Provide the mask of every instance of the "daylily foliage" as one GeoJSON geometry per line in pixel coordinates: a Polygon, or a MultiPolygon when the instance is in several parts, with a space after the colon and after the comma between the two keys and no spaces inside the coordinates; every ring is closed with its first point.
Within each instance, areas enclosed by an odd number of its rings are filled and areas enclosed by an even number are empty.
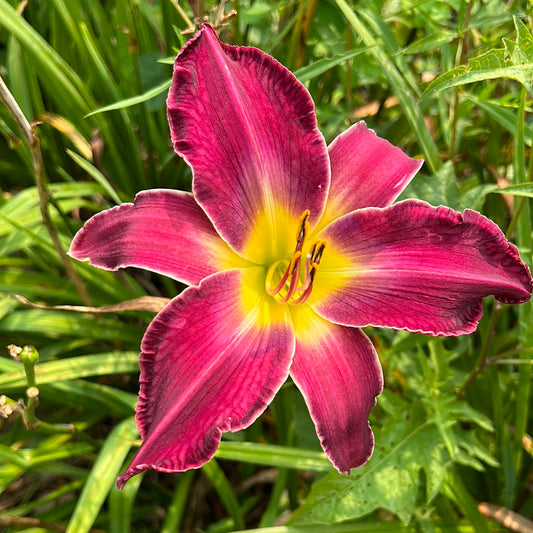
{"type": "Polygon", "coordinates": [[[364,464],[373,452],[373,437],[367,418],[383,385],[381,366],[372,344],[360,328],[371,325],[441,335],[456,335],[474,332],[482,312],[481,298],[490,295],[505,303],[521,303],[530,299],[532,279],[517,250],[494,223],[473,210],[462,213],[412,200],[392,204],[423,164],[374,134],[363,122],[353,125],[327,146],[317,127],[313,103],[307,91],[289,71],[259,49],[222,45],[211,27],[205,24],[177,55],[168,102],[168,116],[174,149],[193,170],[193,193],[164,189],[139,192],[133,204],[125,204],[97,214],[84,225],[71,244],[71,256],[108,270],[132,265],[163,274],[190,285],[158,314],[147,329],[141,345],[141,371],[137,423],[144,442],[128,469],[118,479],[119,488],[132,476],[150,468],[170,473],[199,467],[214,455],[224,431],[237,431],[250,425],[264,410],[289,375],[303,394],[325,453],[341,473],[364,464]]]}

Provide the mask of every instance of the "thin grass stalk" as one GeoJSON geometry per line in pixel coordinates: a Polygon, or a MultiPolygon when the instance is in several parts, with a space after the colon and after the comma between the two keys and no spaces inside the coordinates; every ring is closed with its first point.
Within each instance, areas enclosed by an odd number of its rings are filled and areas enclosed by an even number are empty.
{"type": "MultiPolygon", "coordinates": [[[[278,434],[285,446],[293,446],[295,438],[294,411],[294,401],[293,396],[295,392],[294,388],[284,387],[279,393],[273,406],[277,427],[278,434]]],[[[287,485],[289,470],[288,468],[279,468],[278,475],[271,493],[268,505],[259,523],[259,527],[265,527],[272,526],[280,513],[280,509],[281,499],[287,485]]]]}
{"type": "Polygon", "coordinates": [[[39,140],[33,129],[29,123],[1,77],[0,78],[0,97],[10,114],[16,122],[25,139],[29,146],[33,162],[35,179],[38,190],[40,211],[43,222],[49,234],[55,248],[66,270],[68,276],[76,288],[84,303],[89,306],[92,306],[92,301],[86,288],[83,282],[75,270],[70,259],[63,248],[57,231],[51,219],[49,212],[49,192],[46,187],[43,163],[39,140]]]}
{"type": "MultiPolygon", "coordinates": [[[[454,97],[451,109],[452,122],[449,152],[450,152],[449,159],[453,161],[455,154],[457,139],[457,127],[459,116],[459,100],[460,88],[456,87],[454,90],[454,97]]],[[[470,0],[466,10],[466,13],[461,27],[459,30],[459,39],[456,56],[456,66],[463,64],[464,60],[465,44],[465,36],[468,30],[472,10],[475,0],[470,0]]]]}
{"type": "Polygon", "coordinates": [[[480,374],[488,365],[492,342],[497,324],[502,310],[502,304],[495,302],[491,313],[486,333],[484,337],[477,361],[473,369],[457,392],[457,399],[463,399],[465,396],[467,391],[471,386],[480,374]]]}
{"type": "Polygon", "coordinates": [[[109,524],[109,529],[108,533],[129,533],[133,532],[132,523],[133,512],[135,508],[135,500],[139,490],[141,483],[143,479],[143,475],[139,475],[132,478],[121,491],[115,485],[111,489],[108,500],[109,524]]]}
{"type": "Polygon", "coordinates": [[[181,526],[185,516],[186,506],[190,491],[195,475],[195,470],[189,470],[181,474],[178,480],[172,499],[168,508],[165,520],[160,530],[160,533],[174,533],[181,530],[181,526]]]}
{"type": "Polygon", "coordinates": [[[170,1],[185,23],[189,29],[194,29],[195,25],[194,24],[180,5],[178,0],[170,0],[170,1]]]}
{"type": "Polygon", "coordinates": [[[280,513],[280,502],[287,482],[288,474],[288,469],[284,468],[278,470],[278,475],[275,482],[270,496],[270,500],[266,509],[263,514],[259,523],[259,527],[262,528],[272,526],[280,513]]]}
{"type": "MultiPolygon", "coordinates": [[[[348,107],[351,111],[353,105],[352,88],[352,82],[351,73],[353,65],[353,60],[349,58],[346,62],[345,77],[345,96],[348,107]]],[[[349,24],[347,24],[346,31],[346,51],[352,50],[352,38],[353,34],[351,28],[349,24]]]]}
{"type": "Polygon", "coordinates": [[[472,496],[464,484],[463,480],[454,468],[450,468],[446,477],[445,491],[469,520],[477,533],[490,533],[490,529],[485,519],[480,513],[477,507],[477,503],[472,496]]]}
{"type": "MultiPolygon", "coordinates": [[[[514,445],[514,468],[516,475],[520,477],[523,453],[522,441],[526,432],[529,415],[529,404],[531,392],[531,379],[533,374],[531,365],[519,365],[518,372],[518,381],[516,393],[516,408],[514,424],[515,429],[513,437],[514,445]]],[[[526,166],[524,134],[525,126],[525,107],[527,92],[522,86],[520,97],[520,102],[517,114],[516,130],[514,152],[514,184],[526,181],[527,171],[526,166]]],[[[518,203],[520,208],[516,228],[516,242],[526,261],[531,266],[532,245],[530,207],[528,198],[519,198],[518,203]]],[[[520,320],[519,333],[521,344],[529,347],[533,342],[532,305],[530,301],[517,310],[518,316],[520,320]]],[[[518,484],[513,494],[513,503],[517,500],[519,488],[518,484]]]]}
{"type": "Polygon", "coordinates": [[[422,113],[408,85],[394,64],[374,37],[345,0],[335,0],[335,2],[355,32],[369,49],[369,52],[374,58],[388,77],[406,116],[414,131],[426,157],[426,161],[432,172],[436,172],[442,165],[437,147],[427,127],[422,113]]]}
{"type": "Polygon", "coordinates": [[[202,470],[209,479],[218,495],[221,501],[232,518],[234,522],[235,528],[241,529],[245,529],[245,523],[244,516],[236,496],[230,483],[222,469],[218,464],[214,458],[202,466],[202,470]]]}
{"type": "Polygon", "coordinates": [[[287,66],[292,70],[296,70],[301,64],[301,51],[302,43],[305,39],[306,34],[305,29],[307,9],[311,9],[313,11],[316,4],[316,0],[300,0],[298,5],[297,16],[294,26],[291,32],[291,36],[287,61],[287,66]]]}
{"type": "Polygon", "coordinates": [[[243,45],[240,18],[240,0],[231,0],[232,9],[234,14],[231,20],[232,32],[232,36],[233,44],[238,45],[243,45]]]}

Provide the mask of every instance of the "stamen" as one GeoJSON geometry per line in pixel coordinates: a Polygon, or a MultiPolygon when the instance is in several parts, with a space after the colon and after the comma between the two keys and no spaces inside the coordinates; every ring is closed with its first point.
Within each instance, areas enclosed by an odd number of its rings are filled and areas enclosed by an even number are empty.
{"type": "Polygon", "coordinates": [[[310,214],[310,210],[305,210],[300,218],[299,225],[299,230],[297,236],[297,242],[296,246],[295,251],[301,251],[307,234],[309,229],[309,225],[308,220],[310,214]]]}
{"type": "Polygon", "coordinates": [[[317,264],[318,265],[319,264],[323,254],[326,244],[323,240],[322,242],[316,243],[315,244],[313,248],[312,258],[312,262],[317,264]],[[318,248],[315,253],[315,246],[317,246],[318,244],[318,248]]]}
{"type": "Polygon", "coordinates": [[[286,294],[280,301],[282,303],[288,303],[293,296],[298,290],[299,274],[301,258],[301,252],[297,251],[292,258],[296,257],[293,268],[290,274],[290,281],[288,290],[286,294]]]}
{"type": "Polygon", "coordinates": [[[314,264],[310,271],[309,278],[309,283],[298,298],[289,303],[296,305],[300,305],[306,302],[311,294],[312,290],[313,283],[317,269],[314,264]]]}
{"type": "Polygon", "coordinates": [[[274,287],[272,287],[272,283],[274,275],[279,265],[283,263],[283,260],[279,260],[274,263],[269,269],[267,273],[266,280],[266,287],[267,293],[273,296],[279,293],[286,283],[289,276],[293,274],[295,269],[295,260],[301,256],[301,252],[295,252],[290,261],[281,279],[278,284],[274,287]]]}
{"type": "Polygon", "coordinates": [[[291,305],[299,305],[305,303],[308,299],[311,293],[314,280],[326,245],[325,241],[316,241],[306,255],[305,268],[303,280],[300,285],[300,275],[302,252],[309,229],[309,224],[308,220],[310,213],[307,209],[300,217],[296,242],[295,250],[288,264],[285,260],[279,260],[272,264],[268,270],[265,282],[267,293],[274,297],[281,303],[287,303],[291,305]],[[283,263],[287,265],[278,283],[272,287],[276,274],[281,272],[283,263]]]}

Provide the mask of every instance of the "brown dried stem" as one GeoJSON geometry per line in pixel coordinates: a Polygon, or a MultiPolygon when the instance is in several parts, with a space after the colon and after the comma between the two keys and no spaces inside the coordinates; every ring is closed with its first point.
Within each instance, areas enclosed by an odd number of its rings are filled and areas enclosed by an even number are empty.
{"type": "Polygon", "coordinates": [[[499,506],[492,504],[483,502],[478,504],[478,509],[482,515],[501,524],[510,530],[519,533],[530,533],[533,529],[533,521],[532,521],[517,513],[504,507],[499,506]]]}

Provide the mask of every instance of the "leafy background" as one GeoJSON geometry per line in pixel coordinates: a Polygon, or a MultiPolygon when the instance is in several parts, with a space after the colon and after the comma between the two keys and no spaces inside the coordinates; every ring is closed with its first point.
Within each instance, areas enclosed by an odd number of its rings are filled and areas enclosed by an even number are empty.
{"type": "Polygon", "coordinates": [[[220,4],[209,0],[193,0],[186,5],[173,0],[0,0],[0,74],[37,136],[47,187],[35,180],[34,155],[10,112],[0,103],[0,337],[4,345],[35,345],[41,357],[34,374],[39,392],[36,427],[28,429],[16,405],[28,386],[24,365],[0,349],[0,410],[7,418],[0,420],[0,525],[2,531],[217,532],[263,529],[270,532],[491,531],[532,531],[532,515],[531,354],[533,343],[531,304],[510,308],[486,299],[484,317],[475,335],[448,339],[382,330],[369,330],[383,364],[386,388],[370,418],[378,444],[369,463],[346,478],[335,473],[321,452],[304,403],[290,381],[284,386],[267,412],[245,432],[226,436],[214,460],[198,471],[172,475],[149,472],[130,481],[122,492],[115,489],[115,479],[139,444],[133,417],[138,381],[138,348],[143,331],[154,313],[133,309],[107,314],[31,307],[16,294],[43,306],[106,306],[145,296],[172,297],[183,288],[169,280],[132,269],[110,274],[62,257],[76,231],[91,214],[131,198],[138,190],[155,187],[190,188],[190,170],[172,153],[164,105],[173,56],[191,34],[191,25],[204,17],[218,25],[233,9],[237,13],[220,29],[224,41],[257,46],[278,58],[306,84],[316,103],[319,123],[327,141],[359,119],[412,155],[424,157],[426,164],[404,195],[457,208],[476,208],[498,223],[519,248],[525,261],[531,264],[532,120],[533,45],[531,4],[524,0],[278,0],[237,0],[220,4]]]}

